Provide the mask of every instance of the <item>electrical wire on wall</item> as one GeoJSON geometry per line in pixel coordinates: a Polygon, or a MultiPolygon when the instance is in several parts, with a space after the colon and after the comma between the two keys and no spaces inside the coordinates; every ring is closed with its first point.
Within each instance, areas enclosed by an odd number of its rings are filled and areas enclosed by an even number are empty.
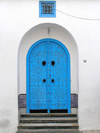
{"type": "MultiPolygon", "coordinates": [[[[92,19],[93,18],[87,18],[75,16],[64,12],[56,8],[55,10],[67,16],[78,19],[87,20],[96,21],[100,21],[100,18],[96,18],[92,19]]],[[[51,5],[45,2],[47,1],[43,0],[42,0],[44,3],[52,7],[52,5],[51,5]]]]}

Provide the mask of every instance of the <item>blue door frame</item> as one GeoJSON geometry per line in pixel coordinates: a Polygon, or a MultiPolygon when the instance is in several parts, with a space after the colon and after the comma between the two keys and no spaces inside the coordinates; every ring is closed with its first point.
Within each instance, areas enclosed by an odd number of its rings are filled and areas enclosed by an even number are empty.
{"type": "Polygon", "coordinates": [[[47,39],[43,39],[38,41],[31,46],[27,54],[26,61],[26,79],[27,83],[26,88],[27,97],[26,98],[27,108],[26,112],[30,114],[30,110],[38,110],[47,109],[49,114],[50,112],[50,110],[57,110],[64,109],[68,109],[68,113],[72,112],[71,111],[70,88],[70,56],[68,51],[66,47],[59,41],[54,39],[48,38],[47,39]]]}

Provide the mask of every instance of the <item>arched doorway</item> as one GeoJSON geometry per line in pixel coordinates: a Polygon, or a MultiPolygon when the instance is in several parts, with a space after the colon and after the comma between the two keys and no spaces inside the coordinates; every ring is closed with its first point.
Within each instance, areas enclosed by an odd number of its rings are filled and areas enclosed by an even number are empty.
{"type": "Polygon", "coordinates": [[[43,39],[37,42],[31,46],[27,54],[26,64],[27,74],[27,113],[31,112],[32,111],[45,111],[49,113],[55,111],[64,111],[70,113],[71,108],[70,105],[70,56],[68,51],[66,47],[60,42],[54,39],[49,38],[47,39],[43,39]]]}

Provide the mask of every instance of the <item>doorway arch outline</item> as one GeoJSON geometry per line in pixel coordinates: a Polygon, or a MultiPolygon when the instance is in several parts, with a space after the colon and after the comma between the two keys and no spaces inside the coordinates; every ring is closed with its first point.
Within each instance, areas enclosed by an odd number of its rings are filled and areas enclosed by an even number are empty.
{"type": "Polygon", "coordinates": [[[33,48],[40,43],[42,43],[44,41],[49,41],[50,40],[58,44],[62,47],[66,54],[66,57],[68,57],[68,81],[69,79],[68,84],[68,113],[72,112],[71,111],[71,100],[70,96],[71,96],[70,81],[70,55],[68,50],[65,45],[61,42],[55,39],[49,38],[44,38],[46,39],[42,39],[34,43],[29,49],[27,53],[26,60],[26,82],[27,80],[26,85],[26,89],[27,97],[26,98],[27,110],[26,110],[28,114],[29,112],[29,106],[30,102],[29,101],[30,97],[28,96],[30,96],[29,91],[29,62],[30,54],[33,48]]]}

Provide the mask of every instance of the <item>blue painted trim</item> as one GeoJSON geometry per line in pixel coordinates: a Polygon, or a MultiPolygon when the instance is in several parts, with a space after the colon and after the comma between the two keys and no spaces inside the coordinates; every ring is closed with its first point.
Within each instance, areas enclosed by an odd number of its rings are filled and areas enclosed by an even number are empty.
{"type": "Polygon", "coordinates": [[[26,105],[27,109],[26,112],[29,113],[29,78],[28,80],[29,74],[29,54],[27,54],[26,63],[27,63],[26,66],[26,88],[27,86],[26,93],[26,105]]]}
{"type": "Polygon", "coordinates": [[[55,39],[47,38],[45,39],[43,39],[38,41],[31,46],[27,54],[26,61],[26,93],[27,91],[26,100],[27,108],[26,112],[29,113],[29,106],[30,108],[29,103],[29,81],[30,83],[28,76],[29,78],[29,61],[30,53],[32,50],[36,45],[45,41],[49,41],[57,43],[64,49],[68,58],[68,81],[69,79],[68,84],[68,113],[71,113],[71,96],[70,81],[70,55],[68,49],[63,45],[65,44],[63,44],[59,41],[55,39]]]}
{"type": "Polygon", "coordinates": [[[52,17],[56,17],[56,1],[39,1],[39,17],[49,17],[47,18],[52,17]],[[41,4],[44,3],[53,3],[54,5],[54,13],[52,14],[42,14],[41,9],[42,11],[41,4]]]}
{"type": "Polygon", "coordinates": [[[71,91],[70,86],[71,82],[70,75],[70,55],[67,56],[69,56],[68,59],[68,64],[69,62],[68,67],[68,80],[69,78],[68,86],[69,90],[68,91],[68,100],[69,98],[68,103],[68,113],[71,113],[71,91]]]}
{"type": "Polygon", "coordinates": [[[41,2],[39,2],[39,17],[41,17],[41,2]]]}

